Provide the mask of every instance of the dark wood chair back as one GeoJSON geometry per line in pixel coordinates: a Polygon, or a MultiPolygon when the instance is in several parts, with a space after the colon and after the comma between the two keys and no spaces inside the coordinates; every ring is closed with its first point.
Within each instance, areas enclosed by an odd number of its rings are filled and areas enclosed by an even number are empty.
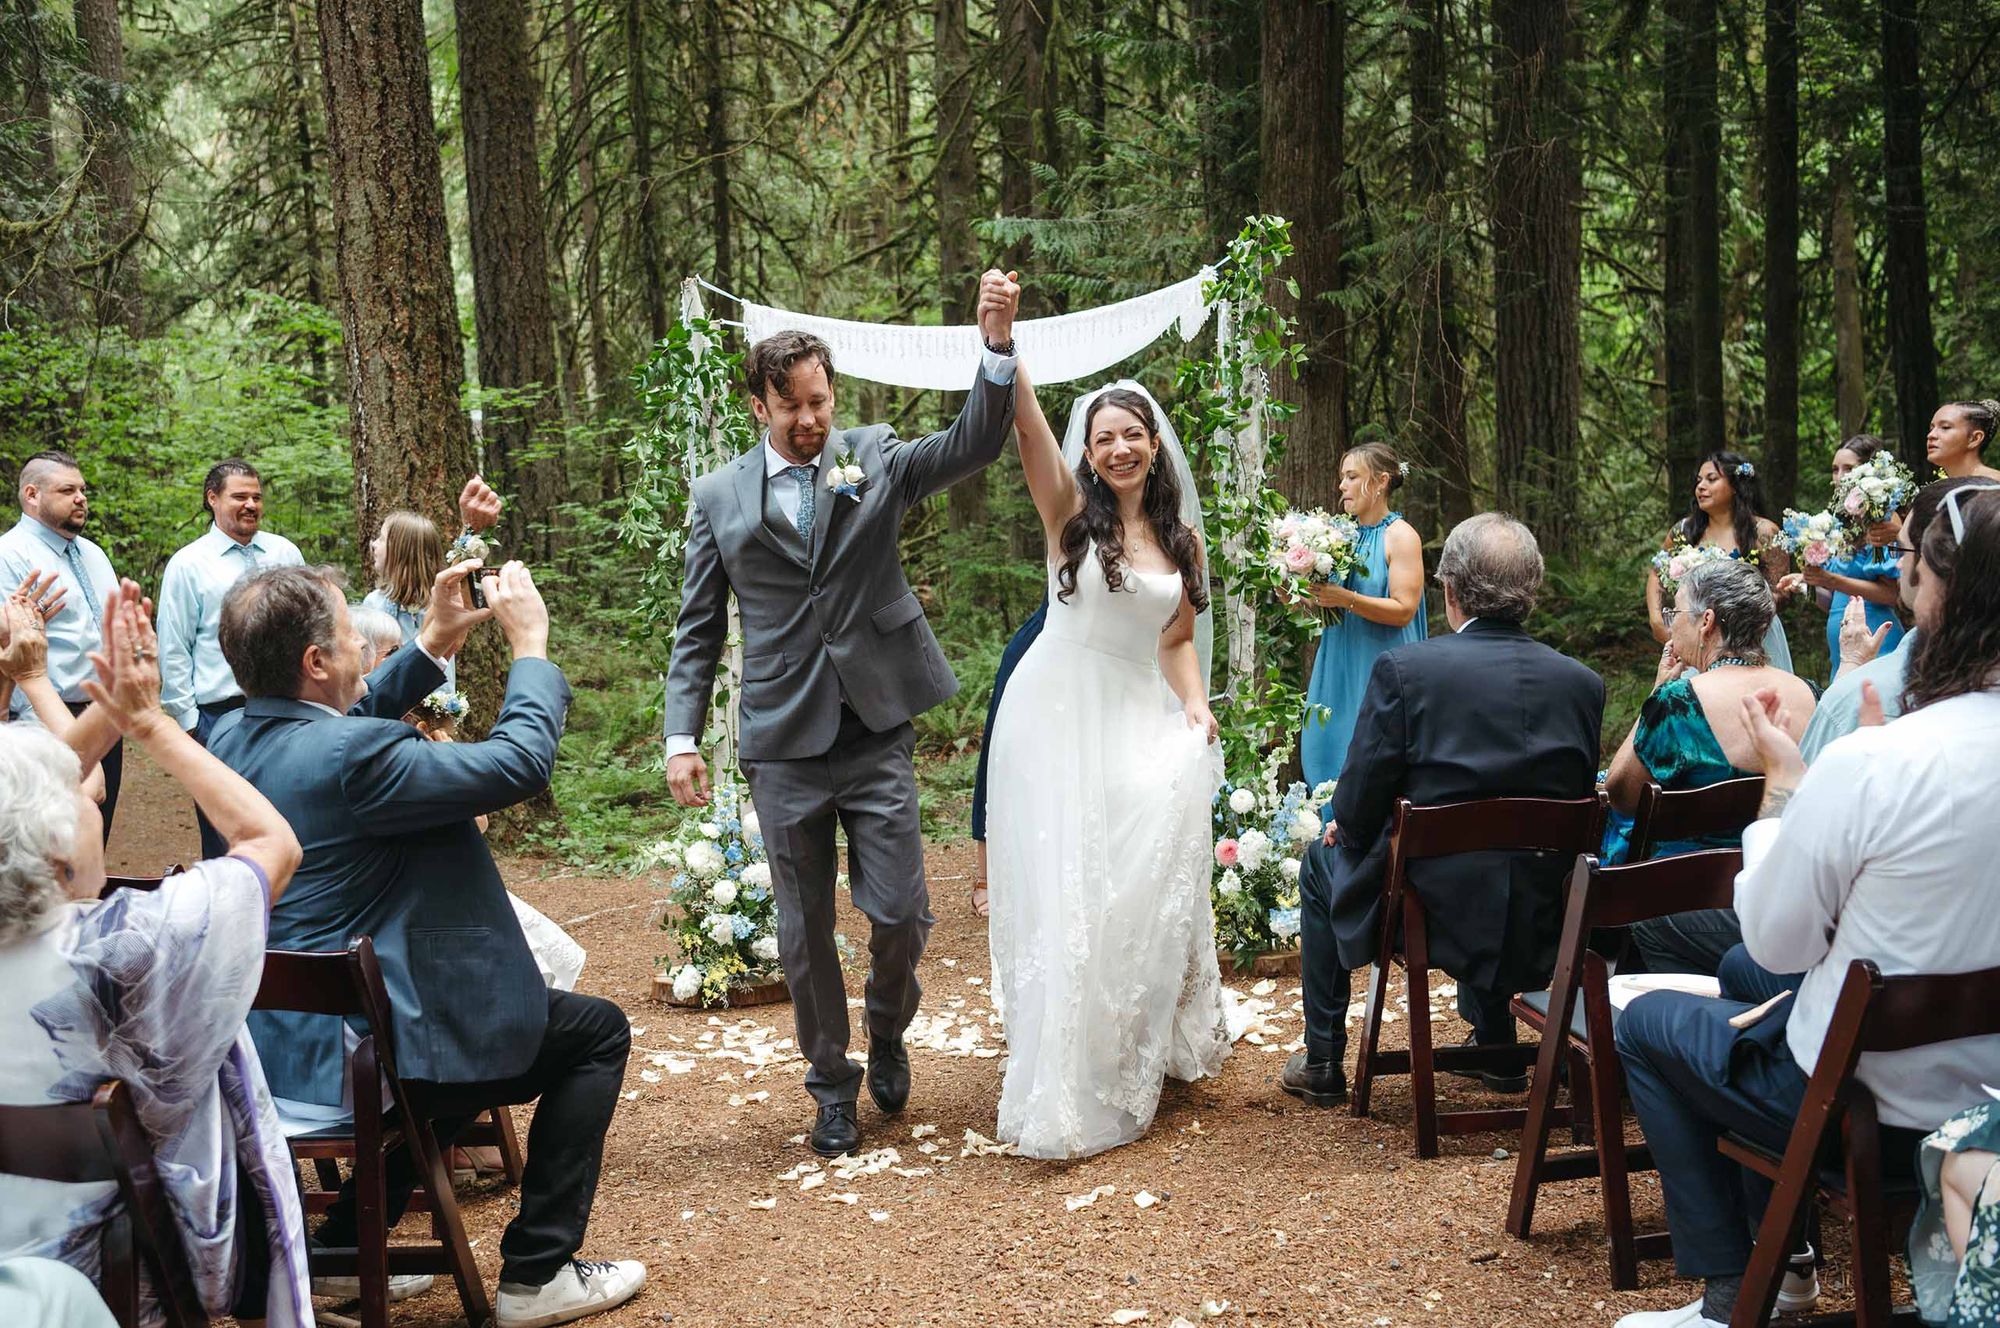
{"type": "Polygon", "coordinates": [[[1761,1328],[1771,1315],[1790,1250],[1790,1238],[1804,1205],[1819,1197],[1848,1220],[1852,1234],[1854,1311],[1850,1321],[1867,1328],[1892,1322],[1888,1201],[1883,1181],[1880,1125],[1873,1094],[1854,1075],[1862,1053],[1906,1050],[1972,1037],[2000,1035],[2000,968],[1958,974],[1884,976],[1873,961],[1858,958],[1850,963],[1791,1135],[1781,1156],[1774,1156],[1731,1136],[1720,1141],[1721,1151],[1775,1182],[1731,1321],[1734,1328],[1761,1328]],[[1842,1174],[1837,1190],[1826,1185],[1820,1168],[1836,1138],[1840,1143],[1842,1174]]]}
{"type": "Polygon", "coordinates": [[[1762,775],[1722,781],[1702,788],[1668,791],[1650,780],[1642,790],[1630,836],[1629,862],[1636,863],[1650,859],[1661,842],[1717,836],[1739,835],[1757,816],[1763,796],[1764,782],[1762,775]]]}
{"type": "Polygon", "coordinates": [[[1730,904],[1742,860],[1739,849],[1722,849],[1605,868],[1593,854],[1580,856],[1571,876],[1555,970],[1544,1009],[1523,998],[1514,1003],[1515,1016],[1541,1029],[1541,1039],[1507,1220],[1507,1230],[1520,1239],[1529,1236],[1539,1186],[1547,1182],[1598,1176],[1615,1289],[1636,1289],[1638,1261],[1671,1253],[1665,1237],[1634,1232],[1628,1180],[1630,1171],[1652,1169],[1649,1149],[1624,1144],[1623,1077],[1615,1049],[1608,979],[1624,927],[1656,917],[1730,904]],[[1571,1121],[1589,1120],[1593,1146],[1550,1155],[1550,1134],[1562,1113],[1556,1102],[1558,1056],[1570,1055],[1571,1121]],[[1584,1032],[1575,1031],[1580,1008],[1584,1032]]]}
{"type": "Polygon", "coordinates": [[[122,1203],[103,1229],[98,1288],[122,1328],[135,1328],[141,1320],[138,1262],[142,1258],[167,1324],[187,1328],[211,1322],[196,1291],[165,1191],[155,1169],[150,1142],[139,1123],[127,1086],[113,1079],[100,1085],[89,1102],[33,1106],[0,1106],[0,1173],[62,1183],[116,1182],[122,1203]]]}
{"type": "Polygon", "coordinates": [[[148,891],[156,890],[166,878],[182,873],[186,869],[177,864],[167,868],[161,875],[155,876],[107,874],[104,884],[99,893],[100,900],[107,898],[115,891],[121,889],[148,891]]]}
{"type": "Polygon", "coordinates": [[[1350,1107],[1356,1117],[1368,1116],[1374,1077],[1388,1073],[1411,1076],[1418,1156],[1437,1157],[1439,1135],[1516,1128],[1524,1118],[1521,1109],[1439,1112],[1435,1097],[1436,1068],[1497,1071],[1525,1069],[1534,1049],[1523,1046],[1434,1048],[1430,1038],[1427,921],[1419,898],[1407,885],[1407,868],[1414,861],[1487,851],[1548,852],[1570,857],[1597,850],[1608,807],[1602,794],[1580,799],[1501,798],[1421,807],[1404,798],[1397,800],[1389,833],[1381,930],[1370,980],[1350,1107]],[[1389,970],[1400,961],[1408,973],[1410,1050],[1406,1052],[1379,1049],[1389,970]]]}

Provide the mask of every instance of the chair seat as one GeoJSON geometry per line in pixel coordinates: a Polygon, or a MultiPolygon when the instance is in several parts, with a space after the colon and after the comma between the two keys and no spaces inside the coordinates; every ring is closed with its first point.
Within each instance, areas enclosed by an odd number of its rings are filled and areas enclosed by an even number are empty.
{"type": "MultiPolygon", "coordinates": [[[[1917,1199],[1921,1194],[1921,1184],[1911,1169],[1913,1163],[1908,1160],[1909,1151],[1884,1147],[1881,1185],[1884,1198],[1891,1201],[1917,1199]]],[[[1726,1155],[1744,1155],[1760,1160],[1769,1168],[1765,1175],[1775,1176],[1782,1162],[1782,1154],[1732,1131],[1723,1133],[1721,1148],[1726,1155]]],[[[1838,1198],[1845,1198],[1847,1187],[1845,1169],[1837,1153],[1829,1148],[1817,1161],[1816,1173],[1819,1184],[1830,1194],[1838,1198]]],[[[1885,1131],[1885,1144],[1897,1141],[1904,1132],[1885,1131]]]]}
{"type": "MultiPolygon", "coordinates": [[[[1550,992],[1545,990],[1518,994],[1515,999],[1518,1003],[1534,1011],[1545,1026],[1547,1019],[1551,997],[1550,992]]],[[[1582,1000],[1573,1003],[1569,1032],[1577,1039],[1587,1041],[1588,1033],[1582,1000]]],[[[1612,1021],[1615,1029],[1620,1013],[1614,1006],[1612,1013],[1612,1021]]]]}

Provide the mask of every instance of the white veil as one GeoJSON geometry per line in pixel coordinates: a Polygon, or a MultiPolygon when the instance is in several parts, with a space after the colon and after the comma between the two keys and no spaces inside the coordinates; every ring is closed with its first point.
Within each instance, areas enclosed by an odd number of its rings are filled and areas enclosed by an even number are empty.
{"type": "MultiPolygon", "coordinates": [[[[1205,562],[1212,562],[1216,550],[1204,532],[1202,506],[1193,471],[1167,413],[1147,389],[1134,380],[1124,379],[1098,387],[1080,396],[1073,402],[1061,452],[1065,463],[1073,474],[1084,452],[1086,419],[1090,403],[1106,390],[1121,389],[1142,395],[1150,404],[1162,444],[1162,450],[1173,467],[1180,494],[1181,520],[1202,537],[1205,562]]],[[[1197,615],[1194,637],[1205,691],[1212,688],[1213,619],[1213,600],[1197,615]]]]}

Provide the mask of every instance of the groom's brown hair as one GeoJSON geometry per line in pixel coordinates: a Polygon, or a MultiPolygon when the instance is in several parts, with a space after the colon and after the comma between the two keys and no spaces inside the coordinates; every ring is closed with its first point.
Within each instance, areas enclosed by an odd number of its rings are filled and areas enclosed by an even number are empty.
{"type": "Polygon", "coordinates": [[[789,396],[788,384],[791,371],[799,362],[808,359],[818,359],[831,386],[834,370],[830,348],[820,338],[801,331],[785,330],[774,334],[754,344],[747,353],[745,361],[746,383],[753,397],[763,398],[768,388],[774,388],[782,396],[789,396]]]}

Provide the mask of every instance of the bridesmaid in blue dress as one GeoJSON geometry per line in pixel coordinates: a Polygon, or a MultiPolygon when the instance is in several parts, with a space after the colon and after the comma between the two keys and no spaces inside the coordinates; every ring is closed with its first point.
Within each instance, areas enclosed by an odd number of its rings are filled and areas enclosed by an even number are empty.
{"type": "MultiPolygon", "coordinates": [[[[1896,558],[1888,555],[1884,546],[1871,542],[1851,554],[1829,560],[1824,569],[1806,566],[1786,577],[1779,587],[1781,594],[1809,591],[1827,610],[1826,628],[1831,677],[1839,674],[1841,657],[1839,637],[1843,618],[1852,597],[1864,600],[1866,627],[1871,635],[1887,630],[1878,643],[1878,657],[1894,652],[1904,636],[1904,627],[1897,613],[1899,568],[1896,558]]],[[[1881,437],[1863,434],[1849,439],[1833,454],[1832,478],[1836,483],[1887,446],[1881,437]]]]}
{"type": "Polygon", "coordinates": [[[1383,443],[1367,443],[1351,449],[1341,458],[1341,507],[1360,526],[1357,549],[1362,568],[1340,583],[1315,586],[1314,598],[1320,606],[1339,611],[1340,619],[1324,628],[1307,692],[1308,712],[1300,738],[1305,781],[1312,787],[1340,776],[1366,687],[1377,656],[1390,648],[1427,638],[1422,547],[1418,534],[1389,504],[1389,497],[1403,482],[1402,468],[1394,452],[1383,443]],[[1312,707],[1326,707],[1324,717],[1312,707]]]}
{"type": "MultiPolygon", "coordinates": [[[[1745,456],[1725,449],[1706,456],[1698,468],[1691,507],[1661,544],[1668,550],[1679,541],[1719,548],[1735,560],[1748,560],[1758,567],[1775,595],[1791,569],[1788,555],[1768,544],[1778,525],[1763,515],[1765,509],[1756,468],[1745,456]]],[[[1657,571],[1648,566],[1645,593],[1651,628],[1656,641],[1664,645],[1670,640],[1663,609],[1670,610],[1672,597],[1664,593],[1657,571]]],[[[1773,614],[1760,648],[1772,666],[1791,672],[1793,664],[1782,620],[1773,614]]]]}

